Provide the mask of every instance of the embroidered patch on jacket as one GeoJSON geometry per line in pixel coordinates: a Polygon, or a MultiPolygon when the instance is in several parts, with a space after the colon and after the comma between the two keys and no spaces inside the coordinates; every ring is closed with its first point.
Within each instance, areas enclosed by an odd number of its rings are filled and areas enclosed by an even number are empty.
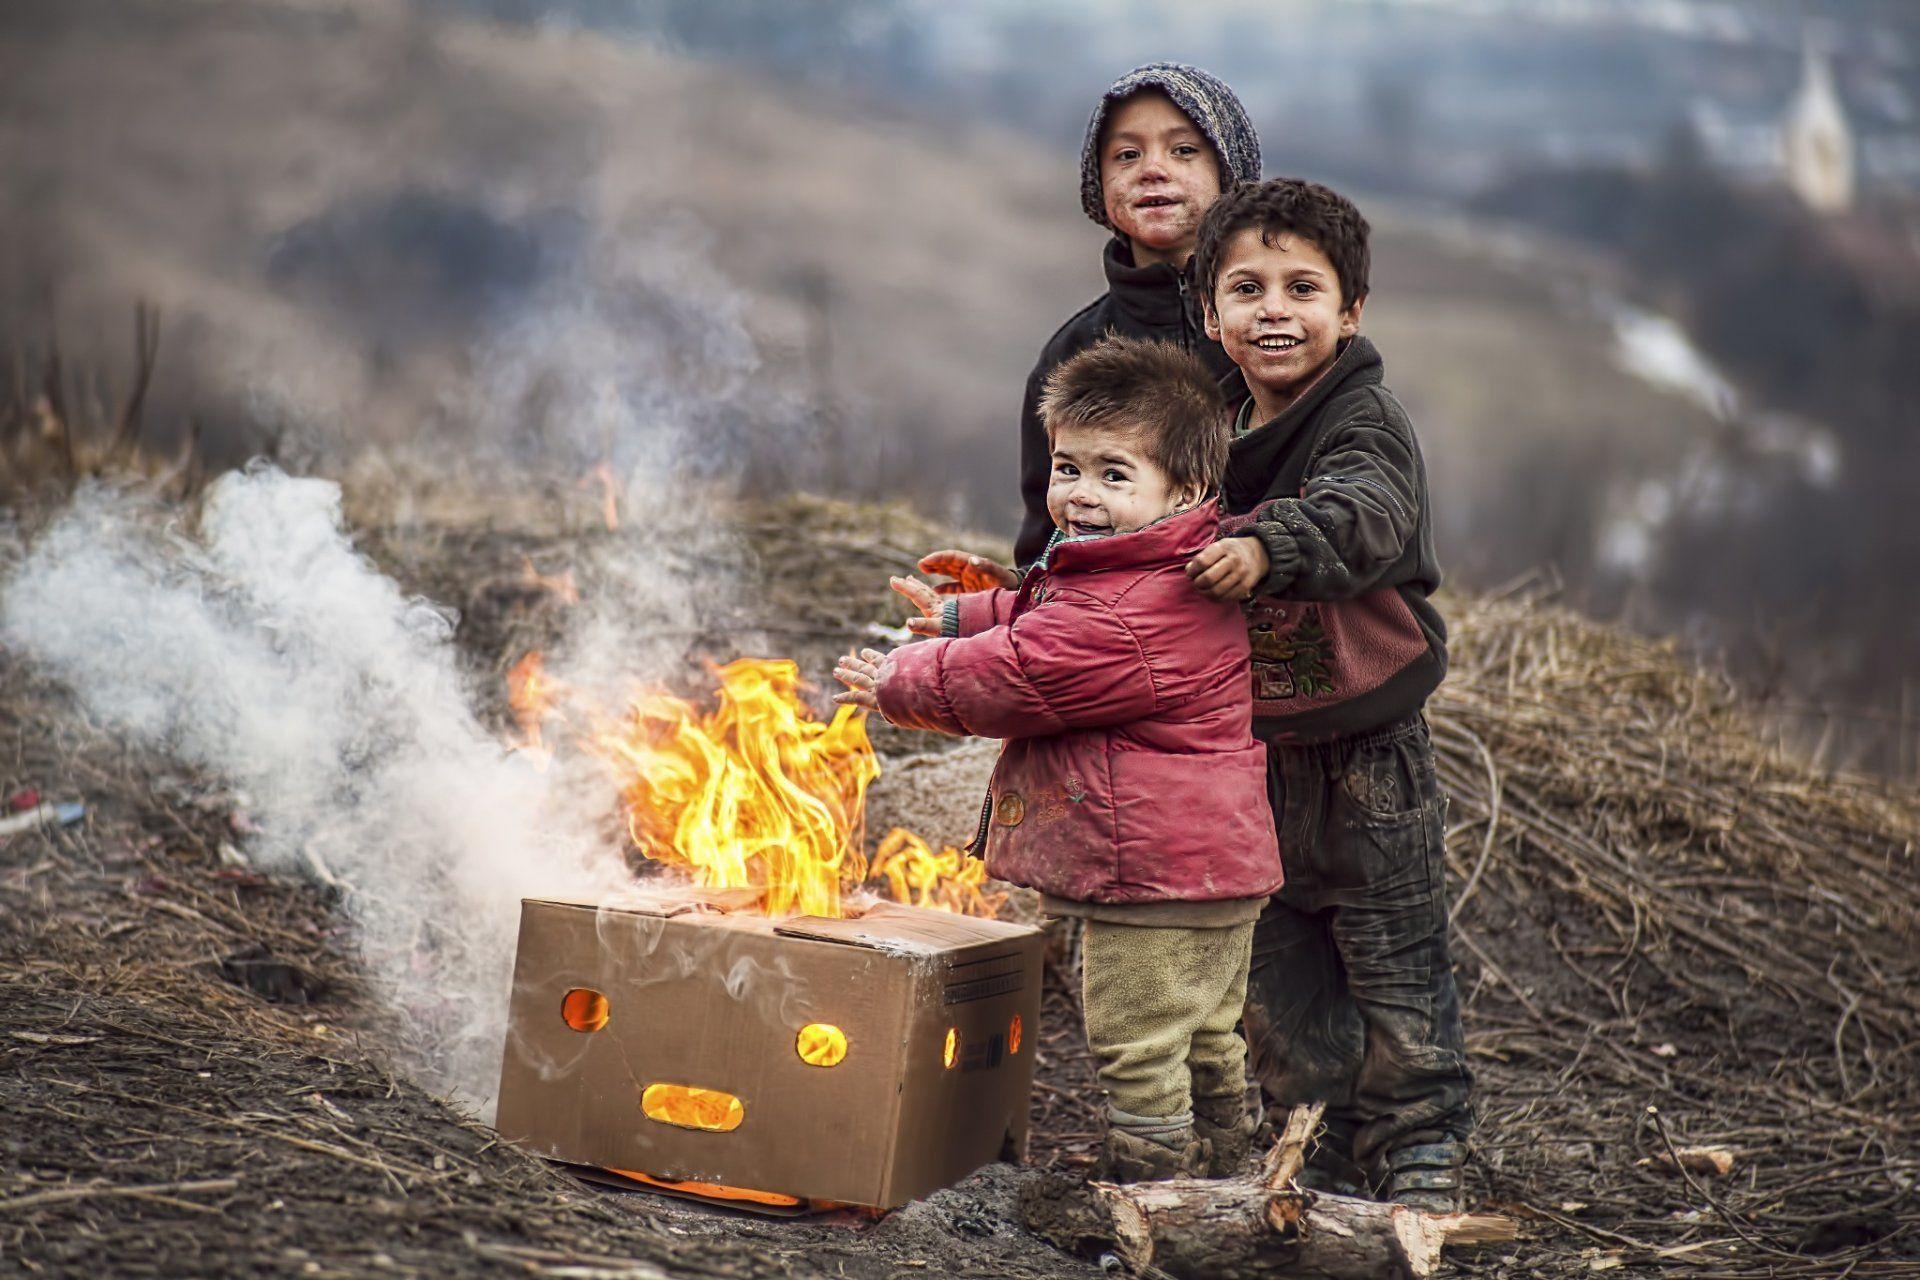
{"type": "Polygon", "coordinates": [[[1286,604],[1262,598],[1249,606],[1247,611],[1252,660],[1254,698],[1265,702],[1330,693],[1334,687],[1334,659],[1320,620],[1317,603],[1286,604]]]}
{"type": "Polygon", "coordinates": [[[1087,793],[1080,779],[1071,776],[1062,783],[1043,786],[1034,792],[1025,816],[1031,827],[1035,828],[1048,826],[1068,818],[1074,806],[1084,801],[1087,793]]]}

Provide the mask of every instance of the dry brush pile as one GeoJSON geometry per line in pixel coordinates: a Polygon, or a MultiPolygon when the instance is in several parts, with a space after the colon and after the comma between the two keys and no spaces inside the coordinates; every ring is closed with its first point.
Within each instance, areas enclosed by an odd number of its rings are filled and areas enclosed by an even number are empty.
{"type": "Polygon", "coordinates": [[[1534,1261],[1531,1275],[1659,1265],[1699,1277],[1920,1275],[1920,886],[1920,807],[1912,793],[1808,771],[1774,751],[1728,681],[1685,662],[1674,649],[1593,625],[1535,600],[1456,601],[1457,666],[1431,708],[1441,767],[1453,804],[1449,846],[1470,1045],[1480,1084],[1482,1185],[1487,1195],[1528,1215],[1586,1256],[1534,1261]]]}

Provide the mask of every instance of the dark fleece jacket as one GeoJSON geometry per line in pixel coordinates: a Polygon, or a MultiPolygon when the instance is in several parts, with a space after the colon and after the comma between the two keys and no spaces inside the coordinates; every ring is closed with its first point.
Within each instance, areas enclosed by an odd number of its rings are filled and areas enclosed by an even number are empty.
{"type": "Polygon", "coordinates": [[[1021,416],[1020,489],[1025,509],[1015,548],[1016,564],[1029,565],[1040,557],[1055,529],[1045,506],[1051,451],[1038,408],[1045,380],[1055,367],[1111,334],[1172,342],[1197,355],[1215,377],[1225,377],[1234,367],[1219,344],[1205,336],[1198,296],[1186,271],[1164,264],[1135,266],[1129,244],[1117,236],[1109,241],[1102,258],[1109,291],[1065,322],[1048,341],[1026,383],[1021,416]]]}
{"type": "Polygon", "coordinates": [[[1248,430],[1252,399],[1238,370],[1224,382],[1228,397],[1241,405],[1224,487],[1227,534],[1259,538],[1272,567],[1248,608],[1254,667],[1256,734],[1271,741],[1311,742],[1371,731],[1419,710],[1446,670],[1446,625],[1428,597],[1440,585],[1423,460],[1407,413],[1383,382],[1383,359],[1365,336],[1351,339],[1326,374],[1294,404],[1266,424],[1248,430]]]}

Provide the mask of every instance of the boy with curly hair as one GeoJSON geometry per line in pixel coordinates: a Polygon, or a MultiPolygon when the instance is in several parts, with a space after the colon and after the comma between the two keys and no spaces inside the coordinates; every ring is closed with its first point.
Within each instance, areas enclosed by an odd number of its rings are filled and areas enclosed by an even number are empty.
{"type": "Polygon", "coordinates": [[[1199,232],[1194,275],[1206,307],[1206,324],[1238,368],[1228,387],[1238,404],[1224,490],[1223,538],[1197,554],[1188,571],[1207,598],[1244,603],[1251,642],[1255,734],[1269,746],[1268,787],[1287,880],[1256,924],[1246,1026],[1256,1072],[1274,1103],[1327,1102],[1327,1134],[1311,1165],[1321,1185],[1368,1186],[1387,1199],[1439,1212],[1459,1208],[1470,1085],[1449,948],[1443,841],[1445,807],[1422,706],[1446,673],[1446,628],[1430,597],[1439,584],[1424,465],[1408,414],[1384,384],[1381,354],[1358,329],[1369,290],[1369,225],[1351,202],[1319,184],[1283,178],[1229,192],[1211,208],[1199,232]]]}

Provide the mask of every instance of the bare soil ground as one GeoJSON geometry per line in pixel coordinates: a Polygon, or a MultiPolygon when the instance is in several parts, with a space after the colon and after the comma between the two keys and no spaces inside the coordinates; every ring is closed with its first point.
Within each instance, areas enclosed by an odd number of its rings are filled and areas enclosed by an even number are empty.
{"type": "MultiPolygon", "coordinates": [[[[1520,1243],[1460,1258],[1461,1272],[1513,1278],[1621,1273],[1737,1277],[1920,1277],[1920,892],[1914,886],[1917,797],[1803,770],[1767,748],[1721,678],[1687,668],[1670,649],[1599,629],[1538,600],[1451,598],[1457,669],[1431,708],[1454,813],[1449,833],[1459,960],[1480,1109],[1474,1200],[1523,1219],[1520,1243]],[[1730,1174],[1673,1173],[1661,1157],[1692,1145],[1729,1151],[1730,1174]]],[[[1097,1275],[1097,1267],[1054,1250],[1021,1228],[1018,1191],[1036,1172],[998,1165],[896,1214],[782,1222],[582,1188],[406,1080],[395,1066],[420,1051],[406,1025],[365,998],[339,914],[321,887],[263,876],[221,849],[240,842],[222,786],[104,734],[14,657],[0,655],[0,784],[88,800],[84,821],[0,842],[0,1274],[93,1275],[978,1276],[1097,1275]]],[[[761,569],[761,637],[823,675],[829,656],[870,623],[892,621],[881,578],[950,534],[899,512],[808,500],[740,509],[730,524],[761,569]]],[[[358,506],[363,546],[406,586],[463,609],[460,640],[476,671],[494,672],[556,628],[553,597],[510,587],[527,555],[544,567],[605,533],[577,524],[451,516],[417,503],[403,524],[371,501],[358,506]]],[[[1098,1108],[1078,1030],[1070,945],[1050,966],[1033,1163],[1075,1173],[1089,1161],[1098,1108]]],[[[883,754],[918,757],[883,803],[941,837],[956,786],[972,793],[986,758],[881,733],[883,754]]],[[[727,628],[688,640],[689,652],[724,653],[744,633],[727,628]]]]}

